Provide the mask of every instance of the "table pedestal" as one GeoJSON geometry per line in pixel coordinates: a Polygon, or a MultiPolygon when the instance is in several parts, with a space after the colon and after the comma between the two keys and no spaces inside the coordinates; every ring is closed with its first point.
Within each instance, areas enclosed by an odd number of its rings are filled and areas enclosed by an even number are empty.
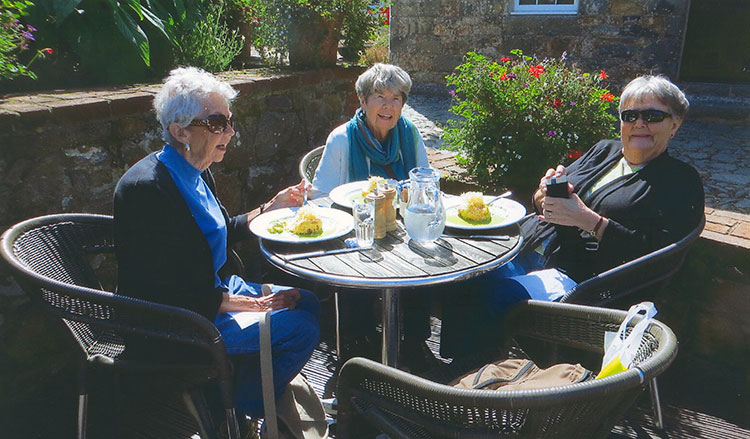
{"type": "Polygon", "coordinates": [[[382,363],[388,366],[397,367],[397,360],[399,357],[400,335],[399,324],[399,298],[398,289],[394,288],[385,288],[382,292],[382,334],[383,338],[382,345],[382,363]]]}

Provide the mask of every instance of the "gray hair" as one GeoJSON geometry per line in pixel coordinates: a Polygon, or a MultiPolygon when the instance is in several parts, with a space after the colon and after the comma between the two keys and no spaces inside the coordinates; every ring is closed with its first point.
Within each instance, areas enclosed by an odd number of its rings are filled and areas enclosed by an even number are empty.
{"type": "Polygon", "coordinates": [[[156,95],[153,102],[156,116],[162,127],[162,136],[165,141],[172,144],[179,143],[169,132],[168,128],[171,123],[177,123],[184,128],[202,112],[202,101],[210,94],[215,93],[221,96],[229,103],[239,94],[228,84],[217,79],[214,75],[196,67],[180,67],[171,71],[160,91],[156,95]]]}
{"type": "Polygon", "coordinates": [[[371,67],[359,76],[356,82],[355,89],[358,96],[365,100],[375,93],[379,93],[388,90],[402,94],[404,103],[406,103],[412,84],[409,74],[401,68],[395,65],[390,64],[376,63],[371,67]]]}
{"type": "Polygon", "coordinates": [[[636,78],[626,85],[621,95],[619,105],[619,111],[621,112],[625,104],[635,101],[639,101],[648,96],[653,96],[669,108],[673,116],[683,120],[689,108],[689,103],[684,93],[673,83],[666,77],[661,75],[657,76],[645,75],[636,78]]]}

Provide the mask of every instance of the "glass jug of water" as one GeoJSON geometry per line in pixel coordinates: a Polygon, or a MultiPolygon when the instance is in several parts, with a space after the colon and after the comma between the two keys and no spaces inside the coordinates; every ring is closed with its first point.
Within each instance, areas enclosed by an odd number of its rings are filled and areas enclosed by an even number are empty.
{"type": "Polygon", "coordinates": [[[421,244],[431,244],[442,235],[445,227],[446,215],[439,184],[440,174],[437,170],[427,167],[413,168],[409,173],[408,201],[406,206],[406,210],[403,214],[404,222],[407,233],[411,239],[421,244]]]}

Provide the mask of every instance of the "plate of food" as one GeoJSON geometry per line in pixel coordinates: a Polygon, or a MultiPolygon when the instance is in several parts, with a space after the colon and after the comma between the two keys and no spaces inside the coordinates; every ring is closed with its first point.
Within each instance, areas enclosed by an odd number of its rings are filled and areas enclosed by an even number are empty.
{"type": "Polygon", "coordinates": [[[371,177],[367,180],[357,181],[344,184],[336,187],[329,194],[330,198],[337,204],[343,207],[351,208],[355,200],[363,200],[366,195],[371,192],[374,192],[378,184],[379,183],[386,182],[390,185],[395,188],[397,183],[396,180],[386,179],[379,177],[371,177]]]}
{"type": "Polygon", "coordinates": [[[526,215],[526,209],[522,204],[507,198],[501,198],[489,205],[486,204],[496,197],[489,195],[484,195],[480,192],[469,192],[456,197],[446,199],[446,226],[458,229],[473,230],[493,229],[510,225],[516,223],[526,215]]]}
{"type": "Polygon", "coordinates": [[[350,232],[353,227],[353,218],[349,213],[336,209],[320,207],[309,204],[301,207],[278,209],[261,214],[250,223],[250,229],[258,237],[274,241],[292,243],[304,243],[324,241],[342,236],[350,232]]]}

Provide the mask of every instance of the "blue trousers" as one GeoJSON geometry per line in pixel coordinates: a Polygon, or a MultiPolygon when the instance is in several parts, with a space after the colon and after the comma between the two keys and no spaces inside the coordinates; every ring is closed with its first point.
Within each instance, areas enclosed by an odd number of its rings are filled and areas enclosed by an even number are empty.
{"type": "MultiPolygon", "coordinates": [[[[271,336],[274,388],[277,399],[281,394],[286,386],[301,370],[310,357],[319,340],[320,330],[319,326],[320,304],[316,296],[310,291],[300,290],[301,296],[293,310],[286,309],[271,312],[271,336]]],[[[259,323],[254,323],[242,329],[228,313],[219,313],[214,322],[222,336],[228,353],[232,356],[235,367],[235,389],[234,400],[237,409],[252,417],[263,417],[263,407],[259,355],[259,323]]],[[[237,276],[233,276],[224,280],[232,294],[239,294],[257,297],[262,295],[260,285],[246,282],[237,276]]],[[[273,286],[274,293],[291,287],[273,286]]]]}
{"type": "Polygon", "coordinates": [[[512,261],[497,269],[467,281],[445,287],[442,295],[441,356],[448,358],[455,358],[472,354],[492,347],[498,343],[497,327],[511,307],[519,302],[531,299],[529,293],[522,285],[510,277],[523,275],[543,267],[540,256],[533,252],[518,256],[512,261]]]}

